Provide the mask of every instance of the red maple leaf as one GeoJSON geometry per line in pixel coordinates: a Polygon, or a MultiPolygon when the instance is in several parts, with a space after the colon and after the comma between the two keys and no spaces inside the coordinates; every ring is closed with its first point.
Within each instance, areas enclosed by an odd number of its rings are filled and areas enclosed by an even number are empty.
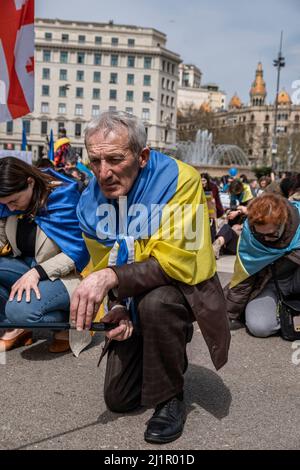
{"type": "Polygon", "coordinates": [[[26,65],[26,69],[27,73],[33,73],[34,71],[34,57],[30,57],[27,62],[26,65]]]}

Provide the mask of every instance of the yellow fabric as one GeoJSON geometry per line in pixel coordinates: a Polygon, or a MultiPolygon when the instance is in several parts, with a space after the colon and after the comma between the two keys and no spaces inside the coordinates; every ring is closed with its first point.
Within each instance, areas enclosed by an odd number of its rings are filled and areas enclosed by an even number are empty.
{"type": "Polygon", "coordinates": [[[244,203],[250,201],[252,198],[253,200],[253,195],[251,191],[251,189],[249,185],[244,183],[243,186],[243,196],[242,203],[244,203]]]}
{"type": "MultiPolygon", "coordinates": [[[[150,257],[155,257],[165,272],[174,279],[190,285],[195,285],[213,277],[216,271],[216,265],[211,242],[208,210],[200,176],[196,170],[187,164],[177,161],[179,172],[177,191],[162,212],[162,217],[159,230],[148,239],[135,240],[135,262],[141,262],[146,260],[150,257]],[[200,235],[198,232],[198,240],[188,240],[184,233],[185,227],[192,225],[195,231],[196,217],[198,208],[198,225],[200,229],[200,235]],[[184,223],[182,227],[174,222],[174,217],[182,212],[184,216],[184,223]],[[189,205],[190,209],[183,213],[183,205],[189,205]],[[173,206],[175,216],[171,215],[173,206]],[[179,239],[178,233],[184,232],[179,239]],[[191,242],[196,244],[190,247],[191,242]]],[[[84,276],[107,267],[110,252],[110,248],[106,247],[95,240],[84,237],[91,259],[89,264],[83,272],[84,276]]],[[[103,315],[103,311],[97,313],[96,319],[99,320],[103,315]]]]}
{"type": "Polygon", "coordinates": [[[241,262],[239,255],[239,245],[240,239],[238,242],[236,260],[235,258],[234,272],[230,282],[230,288],[232,288],[236,286],[243,281],[249,277],[249,273],[245,270],[241,262]]]}
{"type": "Polygon", "coordinates": [[[61,138],[57,140],[54,144],[54,152],[56,152],[62,145],[70,143],[70,139],[66,138],[61,138]]]}
{"type": "Polygon", "coordinates": [[[7,243],[0,251],[0,256],[5,256],[9,255],[12,251],[12,249],[9,243],[7,243]]]}

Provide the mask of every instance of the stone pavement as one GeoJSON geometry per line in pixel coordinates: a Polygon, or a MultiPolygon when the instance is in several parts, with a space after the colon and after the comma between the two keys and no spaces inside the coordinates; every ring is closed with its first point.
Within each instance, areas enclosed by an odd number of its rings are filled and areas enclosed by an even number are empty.
{"type": "MultiPolygon", "coordinates": [[[[47,353],[46,345],[50,335],[39,330],[35,334],[37,340],[31,347],[14,350],[7,354],[7,365],[0,365],[0,394],[1,398],[0,449],[103,449],[107,450],[138,449],[154,450],[239,449],[300,449],[299,413],[300,409],[300,366],[292,364],[293,345],[277,337],[265,339],[257,339],[250,336],[243,330],[233,331],[229,363],[217,373],[214,369],[200,332],[196,327],[194,337],[188,348],[190,363],[186,376],[185,394],[188,410],[188,416],[183,436],[173,443],[162,446],[153,446],[144,442],[143,435],[146,423],[153,411],[147,408],[125,416],[107,411],[102,396],[104,366],[96,368],[103,338],[101,334],[94,338],[93,345],[76,359],[70,353],[58,356],[47,353]]],[[[229,256],[217,262],[223,286],[229,280],[233,261],[229,256]]]]}

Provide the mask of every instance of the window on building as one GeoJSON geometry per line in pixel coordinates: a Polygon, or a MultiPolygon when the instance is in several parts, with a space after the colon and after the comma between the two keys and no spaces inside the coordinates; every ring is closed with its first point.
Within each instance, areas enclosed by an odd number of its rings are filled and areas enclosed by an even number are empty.
{"type": "Polygon", "coordinates": [[[50,94],[50,87],[47,85],[42,85],[42,96],[49,96],[50,94]]]}
{"type": "Polygon", "coordinates": [[[169,106],[169,97],[170,96],[166,95],[166,106],[169,106]]]}
{"type": "Polygon", "coordinates": [[[45,79],[50,79],[50,69],[48,68],[43,68],[42,73],[42,78],[45,79]]]}
{"type": "Polygon", "coordinates": [[[101,72],[97,72],[99,71],[95,72],[94,71],[93,80],[95,82],[100,83],[101,81],[101,72]]]}
{"type": "Polygon", "coordinates": [[[61,51],[60,54],[60,63],[68,63],[68,52],[66,51],[61,51]]]}
{"type": "Polygon", "coordinates": [[[112,84],[117,84],[118,82],[118,74],[116,73],[111,73],[110,75],[110,79],[109,83],[112,84]]]}
{"type": "Polygon", "coordinates": [[[128,41],[128,46],[130,47],[134,47],[135,45],[135,39],[129,38],[128,41]]]}
{"type": "Polygon", "coordinates": [[[112,37],[111,39],[111,43],[113,46],[117,46],[119,43],[119,39],[115,37],[112,37]]]}
{"type": "Polygon", "coordinates": [[[80,123],[75,123],[75,137],[81,137],[82,129],[82,124],[80,123]]]}
{"type": "Polygon", "coordinates": [[[80,64],[84,64],[85,60],[85,53],[83,52],[78,52],[77,55],[77,63],[80,64]]]}
{"type": "MultiPolygon", "coordinates": [[[[175,81],[172,81],[172,83],[171,87],[172,91],[175,91],[175,81]]],[[[224,100],[221,101],[224,102],[224,100]]]]}
{"type": "Polygon", "coordinates": [[[151,86],[151,75],[144,75],[144,86],[151,86]]]}
{"type": "Polygon", "coordinates": [[[126,93],[126,101],[133,101],[134,99],[134,92],[131,90],[127,90],[126,93]]]}
{"type": "Polygon", "coordinates": [[[49,103],[45,102],[42,102],[41,105],[41,113],[46,114],[44,113],[49,113],[49,103]]]}
{"type": "Polygon", "coordinates": [[[127,85],[134,85],[134,74],[127,74],[127,85]]]}
{"type": "Polygon", "coordinates": [[[63,33],[61,37],[62,42],[66,43],[67,42],[69,41],[69,35],[64,33],[63,33]]]}
{"type": "Polygon", "coordinates": [[[102,55],[98,53],[95,53],[94,56],[94,65],[101,65],[102,59],[102,55]]]}
{"type": "Polygon", "coordinates": [[[81,43],[85,43],[86,39],[86,36],[84,35],[79,35],[78,38],[78,42],[81,43]]]}
{"type": "Polygon", "coordinates": [[[50,32],[45,32],[45,38],[47,41],[51,41],[52,39],[52,33],[50,32]]]}
{"type": "Polygon", "coordinates": [[[164,94],[162,94],[161,97],[161,103],[163,106],[164,102],[164,94]]]}
{"type": "Polygon", "coordinates": [[[66,104],[64,103],[59,103],[58,106],[58,113],[61,114],[66,114],[66,104]]]}
{"type": "Polygon", "coordinates": [[[75,115],[78,116],[82,116],[83,114],[83,105],[81,104],[76,104],[75,107],[75,115]]]}
{"type": "Polygon", "coordinates": [[[77,70],[76,75],[76,80],[79,81],[84,81],[84,71],[82,70],[77,70]]]}
{"type": "Polygon", "coordinates": [[[116,111],[117,110],[116,106],[109,106],[109,111],[112,112],[116,111]]]}
{"type": "Polygon", "coordinates": [[[163,121],[164,116],[164,112],[162,109],[160,112],[160,121],[163,121]]]}
{"type": "Polygon", "coordinates": [[[51,60],[51,51],[45,50],[43,50],[43,62],[50,62],[51,60]]]}
{"type": "Polygon", "coordinates": [[[94,99],[100,99],[100,89],[98,88],[93,88],[92,97],[94,99]]]}
{"type": "Polygon", "coordinates": [[[296,115],[295,118],[295,122],[299,122],[300,119],[299,115],[296,115]]]}
{"type": "Polygon", "coordinates": [[[99,116],[100,112],[100,106],[98,105],[92,105],[92,116],[95,117],[99,116]]]}
{"type": "Polygon", "coordinates": [[[143,108],[142,111],[142,120],[146,120],[146,121],[150,120],[150,109],[146,108],[143,108]]]}
{"type": "Polygon", "coordinates": [[[162,62],[162,70],[165,71],[166,67],[166,62],[164,59],[162,62]]]}
{"type": "Polygon", "coordinates": [[[95,36],[95,44],[99,45],[102,44],[102,37],[100,36],[95,36]]]}
{"type": "Polygon", "coordinates": [[[133,56],[128,56],[127,61],[127,66],[131,68],[134,68],[135,66],[135,57],[133,56]]]}
{"type": "Polygon", "coordinates": [[[167,73],[170,73],[170,64],[171,63],[167,62],[167,73]]]}
{"type": "Polygon", "coordinates": [[[150,92],[143,92],[143,102],[150,102],[150,92]]]}
{"type": "Polygon", "coordinates": [[[59,89],[59,97],[66,97],[67,95],[67,87],[65,86],[60,86],[59,89]]]}
{"type": "Polygon", "coordinates": [[[59,79],[65,81],[67,80],[67,70],[65,69],[60,69],[59,74],[59,79]]]}
{"type": "Polygon", "coordinates": [[[110,90],[109,91],[109,99],[112,100],[116,100],[117,98],[117,90],[112,89],[110,90]]]}
{"type": "Polygon", "coordinates": [[[60,121],[59,123],[58,121],[58,132],[59,134],[61,130],[64,129],[65,129],[65,123],[64,121],[60,121]]]}
{"type": "Polygon", "coordinates": [[[76,90],[76,98],[83,98],[84,96],[84,89],[81,87],[77,87],[76,90]]]}
{"type": "Polygon", "coordinates": [[[266,121],[269,121],[270,117],[269,119],[269,115],[266,115],[265,118],[266,121]]]}
{"type": "Polygon", "coordinates": [[[174,97],[171,97],[171,107],[174,107],[175,100],[174,97]]]}
{"type": "Polygon", "coordinates": [[[10,135],[11,134],[13,133],[13,121],[7,121],[6,124],[6,134],[10,135]]]}
{"type": "Polygon", "coordinates": [[[163,76],[162,81],[162,87],[164,90],[165,86],[165,79],[163,76]]]}
{"type": "Polygon", "coordinates": [[[112,54],[111,57],[111,66],[118,66],[118,55],[114,54],[112,54]]]}
{"type": "Polygon", "coordinates": [[[170,115],[170,122],[173,123],[174,114],[172,112],[170,115]]]}
{"type": "Polygon", "coordinates": [[[47,135],[48,131],[48,121],[41,121],[41,135],[47,135]]]}
{"type": "Polygon", "coordinates": [[[169,90],[170,86],[170,81],[171,80],[167,79],[166,86],[167,90],[169,90]]]}
{"type": "Polygon", "coordinates": [[[133,114],[133,108],[131,107],[126,107],[125,110],[125,112],[129,114],[133,114]]]}
{"type": "Polygon", "coordinates": [[[176,74],[175,73],[175,64],[172,64],[172,75],[176,74]]]}
{"type": "Polygon", "coordinates": [[[31,130],[31,121],[29,120],[22,120],[22,126],[25,131],[26,135],[29,135],[31,130]]]}
{"type": "Polygon", "coordinates": [[[144,69],[151,69],[152,65],[152,57],[146,57],[148,56],[144,57],[144,69]]]}

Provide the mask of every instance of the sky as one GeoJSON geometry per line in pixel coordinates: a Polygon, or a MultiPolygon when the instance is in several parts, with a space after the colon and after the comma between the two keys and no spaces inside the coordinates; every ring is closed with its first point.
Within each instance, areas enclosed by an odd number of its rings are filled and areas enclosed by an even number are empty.
{"type": "Polygon", "coordinates": [[[202,83],[214,82],[227,93],[227,102],[236,91],[244,103],[248,103],[251,84],[254,79],[257,62],[262,61],[268,94],[267,104],[275,100],[277,74],[272,62],[278,55],[281,29],[283,32],[283,55],[286,60],[286,67],[281,70],[281,87],[285,89],[296,102],[295,80],[300,80],[300,0],[128,0],[35,0],[37,17],[99,22],[103,23],[113,20],[115,24],[125,24],[152,27],[167,34],[167,48],[179,54],[183,62],[195,64],[203,73],[202,83]]]}

